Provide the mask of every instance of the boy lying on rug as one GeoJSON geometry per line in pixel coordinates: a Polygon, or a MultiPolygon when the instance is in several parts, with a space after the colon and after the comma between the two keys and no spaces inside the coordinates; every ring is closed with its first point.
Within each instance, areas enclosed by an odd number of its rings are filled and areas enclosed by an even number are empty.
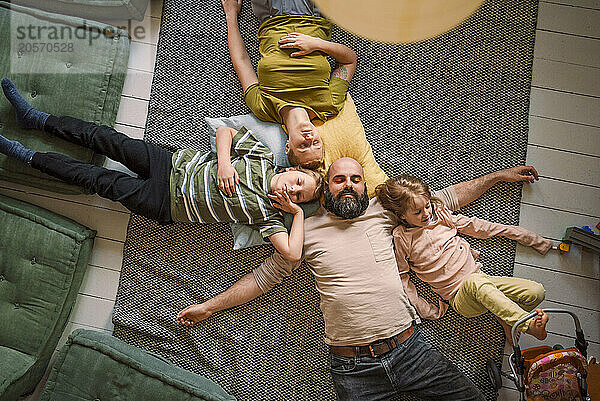
{"type": "Polygon", "coordinates": [[[260,58],[257,74],[253,68],[238,27],[238,15],[241,9],[241,0],[221,0],[226,17],[229,53],[235,70],[241,83],[246,104],[259,119],[283,124],[289,136],[286,148],[290,164],[313,168],[320,166],[323,155],[323,146],[319,132],[312,120],[326,121],[338,115],[344,106],[349,83],[356,69],[357,59],[356,53],[345,45],[331,42],[332,23],[324,18],[310,1],[252,0],[252,9],[262,23],[258,31],[260,58]],[[332,71],[326,55],[333,57],[338,66],[332,71]]]}
{"type": "Polygon", "coordinates": [[[304,213],[298,204],[320,198],[322,177],[314,171],[298,168],[290,168],[281,173],[275,173],[272,152],[256,140],[252,133],[244,128],[238,131],[222,126],[217,134],[217,153],[183,149],[173,153],[141,140],[133,139],[106,126],[100,126],[70,117],[58,117],[36,110],[27,103],[10,80],[3,78],[2,83],[3,92],[15,109],[17,122],[25,129],[37,129],[91,149],[123,164],[137,174],[139,179],[125,173],[85,163],[62,154],[37,152],[26,148],[16,141],[11,141],[0,135],[0,152],[26,163],[44,173],[82,187],[88,191],[122,204],[131,211],[162,223],[177,221],[207,223],[231,221],[255,226],[285,258],[293,261],[301,258],[304,233],[303,225],[304,213]],[[294,215],[289,235],[284,224],[280,209],[294,215]],[[231,150],[235,156],[231,161],[231,150]]]}
{"type": "MultiPolygon", "coordinates": [[[[508,342],[512,345],[511,327],[544,300],[545,291],[541,284],[521,278],[491,276],[480,272],[481,264],[477,260],[479,253],[471,248],[468,242],[457,235],[457,231],[476,238],[488,238],[500,235],[516,241],[525,246],[530,246],[544,256],[552,246],[551,241],[521,227],[494,223],[476,218],[452,214],[440,199],[433,196],[429,186],[420,179],[407,174],[390,179],[376,188],[377,197],[382,206],[393,213],[401,223],[393,232],[397,263],[404,289],[411,303],[422,318],[437,319],[444,315],[448,307],[447,301],[463,317],[476,317],[488,311],[492,312],[502,325],[508,342]],[[420,297],[408,274],[411,269],[441,297],[437,306],[420,297]]],[[[519,331],[530,334],[542,341],[547,335],[545,328],[548,320],[547,314],[537,308],[538,317],[525,322],[519,327],[519,331]]]]}

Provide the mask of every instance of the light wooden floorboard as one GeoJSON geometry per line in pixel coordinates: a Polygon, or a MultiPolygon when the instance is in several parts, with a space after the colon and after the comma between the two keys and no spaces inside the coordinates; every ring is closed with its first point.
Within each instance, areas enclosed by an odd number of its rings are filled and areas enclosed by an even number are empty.
{"type": "Polygon", "coordinates": [[[600,24],[597,23],[600,19],[600,10],[593,10],[585,8],[576,7],[543,2],[539,2],[538,23],[537,28],[541,30],[545,30],[592,38],[600,38],[600,24]]]}
{"type": "Polygon", "coordinates": [[[546,290],[546,300],[553,301],[568,305],[581,305],[591,310],[600,311],[600,280],[578,276],[569,273],[559,272],[541,267],[534,267],[515,263],[514,272],[514,276],[537,281],[543,284],[546,290]]]}
{"type": "Polygon", "coordinates": [[[95,238],[94,247],[90,261],[90,265],[112,270],[120,272],[122,263],[122,257],[124,244],[122,242],[110,239],[100,238],[95,238]]]}
{"type": "Polygon", "coordinates": [[[539,3],[562,4],[577,7],[584,8],[588,8],[594,10],[600,10],[600,2],[597,0],[543,0],[539,3]]]}
{"type": "Polygon", "coordinates": [[[530,103],[531,101],[530,115],[541,117],[551,118],[557,120],[587,125],[595,127],[600,127],[600,113],[596,112],[600,109],[600,98],[563,92],[542,88],[532,88],[530,103]]]}
{"type": "Polygon", "coordinates": [[[529,144],[544,147],[563,150],[593,156],[600,156],[600,127],[589,126],[570,122],[566,122],[544,117],[530,116],[529,122],[530,126],[529,133],[529,144]]]}
{"type": "Polygon", "coordinates": [[[535,205],[522,204],[521,208],[520,223],[523,226],[541,235],[554,240],[561,240],[567,227],[576,226],[586,226],[594,227],[598,223],[598,218],[579,214],[572,213],[535,205]]]}
{"type": "Polygon", "coordinates": [[[542,268],[553,271],[569,273],[575,276],[596,279],[600,279],[600,260],[596,254],[584,251],[579,246],[573,246],[569,252],[562,255],[558,252],[553,251],[544,256],[541,255],[536,251],[529,247],[518,245],[515,259],[517,263],[528,266],[542,268]]]}
{"type": "Polygon", "coordinates": [[[600,45],[599,41],[595,39],[579,37],[566,34],[543,31],[538,30],[536,33],[536,40],[534,54],[534,58],[565,62],[580,65],[595,67],[600,67],[600,45]]]}
{"type": "Polygon", "coordinates": [[[546,88],[576,94],[586,94],[590,96],[600,97],[600,68],[579,65],[556,61],[540,59],[534,59],[533,66],[533,72],[532,86],[539,88],[546,88]]]}
{"type": "Polygon", "coordinates": [[[583,184],[568,182],[553,178],[540,177],[539,181],[532,185],[528,185],[523,188],[522,202],[531,205],[545,206],[554,209],[568,208],[568,211],[597,217],[600,216],[600,187],[590,186],[583,184]],[[571,196],[576,193],[576,197],[571,196]]]}
{"type": "MultiPolygon", "coordinates": [[[[600,158],[595,156],[590,156],[572,153],[559,150],[539,147],[535,145],[528,145],[527,163],[535,166],[541,176],[563,181],[585,185],[596,188],[600,188],[600,182],[597,178],[600,171],[600,158]]],[[[595,202],[591,204],[590,208],[598,213],[589,213],[596,216],[600,216],[600,203],[598,197],[595,202]]]]}

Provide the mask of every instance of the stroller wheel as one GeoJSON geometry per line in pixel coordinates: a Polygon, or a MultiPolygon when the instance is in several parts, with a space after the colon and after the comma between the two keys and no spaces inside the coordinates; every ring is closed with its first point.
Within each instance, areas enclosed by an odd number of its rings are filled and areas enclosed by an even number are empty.
{"type": "Polygon", "coordinates": [[[488,360],[486,363],[486,370],[491,381],[496,391],[498,391],[502,386],[502,381],[501,377],[500,370],[496,364],[493,360],[488,360]]]}
{"type": "Polygon", "coordinates": [[[561,344],[556,344],[552,346],[553,350],[560,350],[564,348],[561,344]]]}

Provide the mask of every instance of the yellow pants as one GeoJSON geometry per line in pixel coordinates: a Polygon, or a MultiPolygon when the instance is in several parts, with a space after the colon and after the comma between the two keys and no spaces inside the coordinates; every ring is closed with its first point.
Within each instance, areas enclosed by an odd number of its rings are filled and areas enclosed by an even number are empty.
{"type": "MultiPolygon", "coordinates": [[[[491,276],[481,272],[471,274],[461,286],[458,291],[450,301],[450,305],[461,315],[467,317],[475,317],[489,311],[511,326],[524,317],[544,300],[545,294],[544,287],[539,283],[521,278],[511,277],[491,276]]],[[[525,332],[528,327],[528,321],[519,327],[520,331],[525,332]]]]}

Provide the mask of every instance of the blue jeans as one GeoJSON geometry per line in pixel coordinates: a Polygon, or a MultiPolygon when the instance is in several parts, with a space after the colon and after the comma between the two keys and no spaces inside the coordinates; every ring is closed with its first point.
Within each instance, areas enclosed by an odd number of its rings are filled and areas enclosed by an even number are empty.
{"type": "Polygon", "coordinates": [[[337,396],[340,401],[345,400],[387,400],[402,394],[411,394],[426,400],[486,400],[482,394],[466,376],[462,373],[446,358],[438,351],[425,341],[418,330],[414,334],[396,348],[380,357],[346,357],[330,354],[330,368],[337,396]]]}

